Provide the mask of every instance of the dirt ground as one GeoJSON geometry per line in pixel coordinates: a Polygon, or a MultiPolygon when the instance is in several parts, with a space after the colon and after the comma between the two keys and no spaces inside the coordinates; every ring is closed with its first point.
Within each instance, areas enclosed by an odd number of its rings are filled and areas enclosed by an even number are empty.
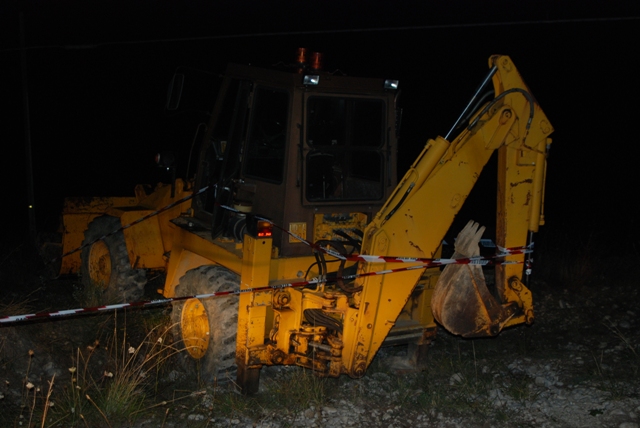
{"type": "MultiPolygon", "coordinates": [[[[627,269],[598,269],[581,260],[545,271],[531,284],[536,310],[535,324],[509,329],[494,339],[463,340],[440,331],[429,352],[427,370],[420,373],[398,370],[405,348],[399,347],[382,350],[363,379],[317,379],[303,369],[276,367],[262,369],[261,392],[254,397],[244,397],[234,392],[231,382],[205,386],[188,373],[182,354],[174,352],[168,320],[170,307],[26,322],[0,326],[0,426],[156,427],[209,426],[283,427],[292,426],[468,427],[511,426],[583,427],[592,426],[631,428],[640,426],[640,295],[637,277],[627,274],[638,261],[637,254],[618,262],[627,269]],[[570,276],[574,280],[561,282],[562,275],[570,276]]],[[[39,256],[24,246],[12,249],[4,248],[0,260],[0,314],[76,308],[79,304],[80,282],[73,278],[50,281],[39,256]]],[[[146,297],[154,298],[159,279],[149,281],[146,297]]]]}

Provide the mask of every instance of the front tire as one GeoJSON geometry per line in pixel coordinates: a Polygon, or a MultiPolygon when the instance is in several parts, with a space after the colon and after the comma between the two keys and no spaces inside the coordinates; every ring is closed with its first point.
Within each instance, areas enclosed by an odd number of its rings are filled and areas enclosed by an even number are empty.
{"type": "Polygon", "coordinates": [[[85,231],[83,245],[96,241],[82,250],[81,257],[81,274],[86,299],[90,304],[95,300],[99,303],[127,302],[140,299],[143,295],[146,282],[146,275],[143,269],[133,269],[131,266],[124,236],[122,231],[106,236],[121,227],[120,218],[105,215],[94,219],[85,231]]]}
{"type": "MultiPolygon", "coordinates": [[[[202,300],[196,298],[174,302],[171,318],[174,329],[174,338],[183,344],[186,350],[186,359],[198,360],[202,379],[211,382],[229,379],[235,380],[236,370],[235,357],[238,314],[238,296],[210,297],[202,300]]],[[[238,291],[240,282],[239,276],[225,268],[215,265],[206,265],[188,271],[180,280],[176,290],[176,297],[182,297],[226,291],[238,291]]],[[[193,361],[189,361],[186,366],[194,367],[193,361]]]]}

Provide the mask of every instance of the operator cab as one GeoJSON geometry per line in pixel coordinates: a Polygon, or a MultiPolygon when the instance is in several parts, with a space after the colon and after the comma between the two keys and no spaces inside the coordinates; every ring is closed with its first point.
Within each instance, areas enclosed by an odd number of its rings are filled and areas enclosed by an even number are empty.
{"type": "MultiPolygon", "coordinates": [[[[224,237],[241,240],[246,216],[251,213],[271,219],[274,223],[311,242],[323,239],[345,239],[344,233],[359,241],[365,226],[388,198],[396,185],[396,87],[386,85],[383,79],[351,77],[322,72],[317,62],[307,64],[304,51],[294,66],[279,70],[232,64],[227,67],[219,95],[201,148],[195,189],[210,186],[209,190],[194,199],[194,217],[212,226],[213,239],[224,237]],[[224,209],[231,206],[235,211],[224,209]]],[[[283,256],[296,256],[310,253],[310,248],[292,237],[274,230],[274,244],[283,256]]]]}

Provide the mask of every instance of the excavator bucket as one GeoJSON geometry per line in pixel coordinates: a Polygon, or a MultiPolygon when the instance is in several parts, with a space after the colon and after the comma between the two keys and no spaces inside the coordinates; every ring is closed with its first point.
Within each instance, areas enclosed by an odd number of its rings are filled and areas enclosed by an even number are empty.
{"type": "MultiPolygon", "coordinates": [[[[516,303],[511,303],[504,305],[500,304],[487,288],[481,265],[474,264],[454,264],[445,267],[435,288],[432,298],[432,309],[435,319],[450,332],[465,337],[481,337],[497,335],[505,324],[517,310],[516,303]]],[[[453,258],[466,258],[480,255],[479,242],[485,228],[474,222],[470,221],[459,234],[455,242],[455,250],[453,258]]]]}

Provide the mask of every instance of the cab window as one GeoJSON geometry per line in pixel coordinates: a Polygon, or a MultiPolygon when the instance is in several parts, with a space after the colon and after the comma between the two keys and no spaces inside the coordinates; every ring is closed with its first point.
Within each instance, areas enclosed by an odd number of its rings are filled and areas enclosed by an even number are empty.
{"type": "Polygon", "coordinates": [[[276,183],[281,183],[283,179],[286,141],[287,121],[289,106],[289,97],[288,92],[259,87],[254,94],[253,114],[248,137],[244,171],[246,176],[252,177],[276,183]]]}
{"type": "Polygon", "coordinates": [[[307,116],[306,143],[308,150],[305,157],[305,194],[308,201],[318,202],[323,201],[380,200],[383,196],[384,129],[385,107],[384,100],[342,97],[314,96],[307,99],[307,116]]]}

